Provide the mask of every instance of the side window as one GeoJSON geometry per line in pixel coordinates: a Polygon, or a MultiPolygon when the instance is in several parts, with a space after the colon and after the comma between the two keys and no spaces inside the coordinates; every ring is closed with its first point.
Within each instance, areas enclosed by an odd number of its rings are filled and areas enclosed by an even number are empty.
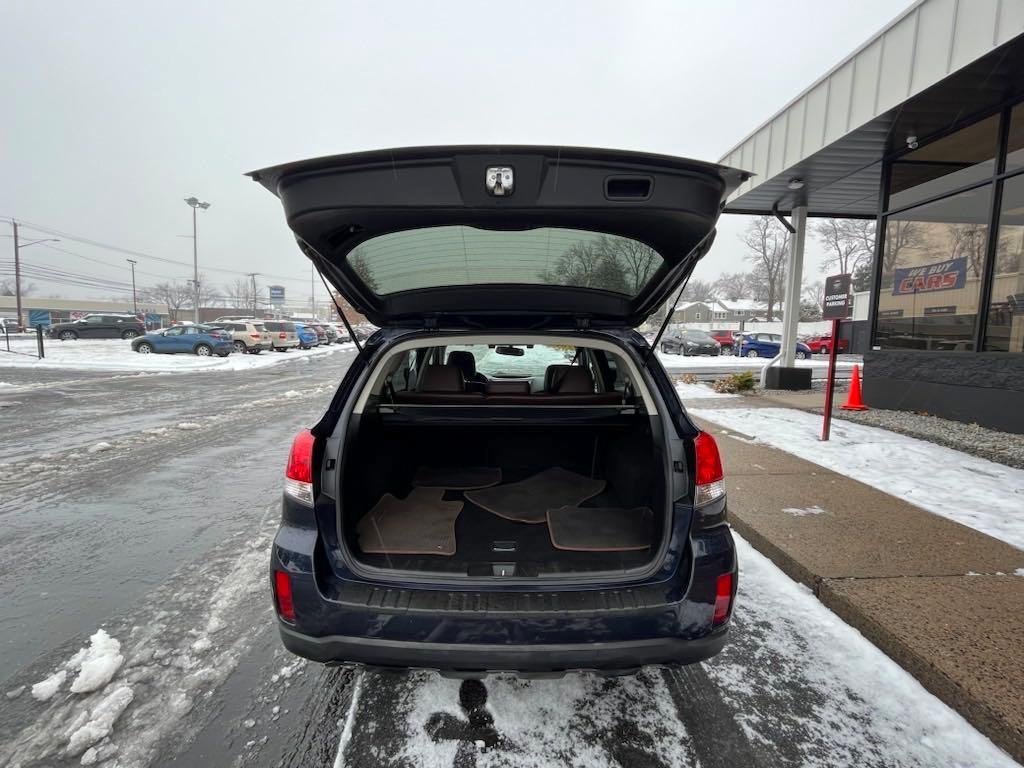
{"type": "Polygon", "coordinates": [[[92,315],[85,318],[85,322],[92,325],[103,324],[103,316],[92,315]]]}
{"type": "Polygon", "coordinates": [[[167,336],[178,336],[182,334],[183,328],[179,326],[180,327],[173,327],[167,330],[165,334],[167,336]]]}
{"type": "Polygon", "coordinates": [[[199,331],[195,326],[189,326],[184,328],[183,334],[188,335],[198,335],[199,331]]]}
{"type": "Polygon", "coordinates": [[[408,352],[403,355],[402,360],[397,368],[392,375],[392,386],[395,391],[407,391],[412,389],[412,374],[413,352],[408,352]]]}

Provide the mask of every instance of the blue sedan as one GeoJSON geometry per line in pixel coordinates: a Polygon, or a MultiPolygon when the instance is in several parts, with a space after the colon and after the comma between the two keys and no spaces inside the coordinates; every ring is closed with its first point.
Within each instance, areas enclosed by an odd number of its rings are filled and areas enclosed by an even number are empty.
{"type": "MultiPolygon", "coordinates": [[[[747,357],[764,357],[773,358],[780,353],[782,338],[780,334],[768,333],[747,333],[738,338],[735,346],[737,354],[747,357]]],[[[797,359],[810,359],[812,353],[809,347],[803,343],[797,341],[795,353],[797,359]]]]}
{"type": "Polygon", "coordinates": [[[295,325],[301,349],[309,349],[320,344],[319,337],[315,330],[304,324],[296,322],[295,325]]]}
{"type": "Polygon", "coordinates": [[[152,332],[134,339],[131,344],[133,351],[143,354],[158,353],[191,353],[201,356],[211,356],[215,354],[222,357],[229,355],[233,350],[232,338],[228,333],[221,329],[203,325],[189,325],[187,326],[177,326],[152,332]]]}

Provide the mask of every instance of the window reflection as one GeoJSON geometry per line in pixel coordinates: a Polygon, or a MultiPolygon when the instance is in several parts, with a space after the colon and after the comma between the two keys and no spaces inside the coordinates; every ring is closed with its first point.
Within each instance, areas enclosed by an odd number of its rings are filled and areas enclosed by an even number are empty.
{"type": "Polygon", "coordinates": [[[876,339],[876,344],[884,348],[905,348],[935,350],[973,350],[981,281],[984,269],[991,187],[986,186],[889,216],[886,225],[876,339]]]}
{"type": "Polygon", "coordinates": [[[1005,351],[1021,353],[1024,349],[1024,176],[1018,176],[1007,180],[1004,184],[1000,215],[994,277],[988,305],[988,322],[984,346],[987,351],[1005,351]]]}

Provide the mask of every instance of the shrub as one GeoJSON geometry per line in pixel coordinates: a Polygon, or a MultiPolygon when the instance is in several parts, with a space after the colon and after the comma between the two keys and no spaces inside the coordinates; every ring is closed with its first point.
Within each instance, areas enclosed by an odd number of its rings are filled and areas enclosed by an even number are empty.
{"type": "Polygon", "coordinates": [[[713,384],[714,392],[732,394],[749,392],[755,389],[757,382],[752,371],[743,371],[743,372],[732,374],[722,379],[716,380],[713,384]]]}
{"type": "Polygon", "coordinates": [[[682,383],[686,384],[691,385],[699,383],[698,377],[694,374],[690,373],[686,373],[681,376],[682,383]]]}

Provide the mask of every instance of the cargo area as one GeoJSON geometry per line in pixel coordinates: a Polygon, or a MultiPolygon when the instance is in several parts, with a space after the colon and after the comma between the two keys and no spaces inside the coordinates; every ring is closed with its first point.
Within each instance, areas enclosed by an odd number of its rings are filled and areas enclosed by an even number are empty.
{"type": "Polygon", "coordinates": [[[613,408],[589,418],[573,417],[562,423],[546,409],[524,409],[508,424],[484,414],[479,421],[463,416],[456,425],[430,415],[418,420],[414,406],[399,414],[367,413],[352,428],[344,451],[339,526],[349,552],[363,565],[384,569],[451,576],[537,578],[626,572],[647,567],[659,551],[666,527],[666,489],[663,452],[659,450],[647,415],[621,413],[613,408]]]}

